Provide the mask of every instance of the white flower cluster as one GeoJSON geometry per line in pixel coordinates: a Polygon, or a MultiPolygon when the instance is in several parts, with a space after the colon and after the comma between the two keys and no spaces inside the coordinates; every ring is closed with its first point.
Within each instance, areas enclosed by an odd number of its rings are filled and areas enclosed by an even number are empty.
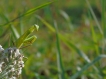
{"type": "Polygon", "coordinates": [[[3,49],[1,45],[0,46],[0,79],[19,79],[19,74],[20,76],[23,66],[24,68],[24,63],[23,58],[24,56],[18,51],[20,50],[15,47],[11,48],[7,48],[6,50],[3,49]]]}

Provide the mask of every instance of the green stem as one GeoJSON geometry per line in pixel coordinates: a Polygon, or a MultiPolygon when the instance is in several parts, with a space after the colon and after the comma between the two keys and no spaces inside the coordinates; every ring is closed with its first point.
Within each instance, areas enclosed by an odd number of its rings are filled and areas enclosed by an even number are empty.
{"type": "Polygon", "coordinates": [[[105,18],[105,0],[102,0],[102,21],[103,33],[104,33],[103,36],[103,48],[102,53],[104,53],[105,45],[106,33],[106,26],[105,21],[106,23],[105,18]]]}
{"type": "Polygon", "coordinates": [[[60,48],[60,46],[59,39],[57,26],[55,21],[55,23],[56,34],[57,46],[58,51],[57,56],[57,62],[59,73],[59,79],[65,79],[65,75],[63,66],[62,61],[61,53],[60,48]]]}

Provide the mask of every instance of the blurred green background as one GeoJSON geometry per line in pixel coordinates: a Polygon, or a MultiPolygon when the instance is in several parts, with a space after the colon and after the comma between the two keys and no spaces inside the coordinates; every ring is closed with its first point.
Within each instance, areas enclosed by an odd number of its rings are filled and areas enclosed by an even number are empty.
{"type": "Polygon", "coordinates": [[[37,10],[32,11],[32,14],[24,15],[26,16],[20,16],[23,14],[32,9],[52,1],[53,0],[0,0],[0,43],[4,48],[8,48],[9,44],[13,47],[12,42],[18,40],[15,38],[19,35],[22,35],[25,31],[33,25],[36,24],[40,27],[38,32],[36,32],[36,31],[32,34],[37,36],[37,40],[30,46],[22,49],[23,53],[29,59],[25,59],[25,66],[23,70],[22,74],[19,79],[106,79],[106,62],[104,57],[106,57],[105,55],[101,55],[101,54],[105,54],[106,50],[105,41],[105,19],[103,19],[105,12],[103,13],[102,9],[104,8],[102,5],[102,1],[106,1],[104,0],[57,0],[52,3],[37,10]]]}

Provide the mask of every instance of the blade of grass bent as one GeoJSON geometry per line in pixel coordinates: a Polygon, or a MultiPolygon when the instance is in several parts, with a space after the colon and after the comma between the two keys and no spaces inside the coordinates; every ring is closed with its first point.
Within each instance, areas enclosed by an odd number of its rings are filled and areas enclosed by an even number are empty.
{"type": "Polygon", "coordinates": [[[54,23],[55,27],[56,33],[57,47],[58,50],[57,55],[57,61],[58,69],[60,73],[59,75],[59,79],[65,79],[65,75],[63,66],[62,61],[61,53],[60,48],[60,44],[59,39],[57,26],[56,22],[54,23]]]}
{"type": "Polygon", "coordinates": [[[80,75],[91,66],[93,65],[101,59],[105,57],[106,57],[106,55],[100,55],[97,57],[91,62],[87,64],[83,67],[81,67],[83,68],[74,75],[69,79],[75,79],[80,75]]]}

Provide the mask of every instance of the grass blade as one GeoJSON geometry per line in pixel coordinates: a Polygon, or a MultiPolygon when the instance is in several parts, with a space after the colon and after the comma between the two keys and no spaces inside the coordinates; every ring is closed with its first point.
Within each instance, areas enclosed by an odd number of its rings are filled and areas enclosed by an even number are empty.
{"type": "Polygon", "coordinates": [[[16,39],[18,39],[20,36],[18,32],[15,27],[11,24],[11,26],[10,26],[13,33],[16,39]]]}
{"type": "Polygon", "coordinates": [[[103,32],[99,23],[95,15],[94,11],[93,11],[91,6],[88,0],[86,0],[86,2],[92,15],[96,23],[101,34],[103,35],[103,32]]]}
{"type": "Polygon", "coordinates": [[[106,18],[105,13],[106,15],[105,11],[106,7],[105,9],[105,0],[102,0],[102,25],[104,34],[103,37],[103,44],[102,49],[103,47],[102,53],[106,53],[104,51],[106,43],[105,41],[106,39],[106,26],[105,21],[106,23],[106,18]]]}
{"type": "Polygon", "coordinates": [[[35,11],[48,5],[54,2],[52,1],[53,2],[49,2],[37,7],[29,10],[25,13],[20,16],[26,16],[33,13],[35,11]]]}
{"type": "Polygon", "coordinates": [[[93,42],[95,42],[94,47],[96,51],[96,52],[97,57],[100,53],[99,50],[99,46],[97,45],[98,41],[97,39],[97,35],[95,31],[94,27],[92,23],[92,20],[90,12],[89,13],[90,26],[91,32],[92,34],[93,42]]]}
{"type": "Polygon", "coordinates": [[[60,9],[60,13],[65,19],[66,20],[69,27],[70,31],[74,31],[72,30],[74,29],[69,16],[65,11],[61,10],[60,9]]]}
{"type": "Polygon", "coordinates": [[[56,22],[54,23],[55,27],[56,33],[57,47],[58,50],[57,55],[57,61],[58,69],[60,73],[59,75],[59,79],[65,79],[65,75],[63,66],[62,61],[61,53],[60,48],[60,44],[59,39],[57,26],[56,22]]]}
{"type": "Polygon", "coordinates": [[[106,23],[105,25],[106,20],[105,17],[106,19],[105,12],[105,8],[106,10],[105,5],[105,0],[102,0],[102,26],[104,30],[104,38],[106,38],[106,23]]]}
{"type": "Polygon", "coordinates": [[[93,65],[101,59],[105,57],[106,57],[106,55],[101,55],[97,57],[93,60],[93,61],[85,65],[83,68],[70,78],[71,79],[75,79],[80,75],[91,66],[93,65]]]}
{"type": "Polygon", "coordinates": [[[54,26],[52,26],[39,16],[36,16],[39,20],[47,26],[52,32],[56,32],[54,28],[52,27],[54,26]]]}

